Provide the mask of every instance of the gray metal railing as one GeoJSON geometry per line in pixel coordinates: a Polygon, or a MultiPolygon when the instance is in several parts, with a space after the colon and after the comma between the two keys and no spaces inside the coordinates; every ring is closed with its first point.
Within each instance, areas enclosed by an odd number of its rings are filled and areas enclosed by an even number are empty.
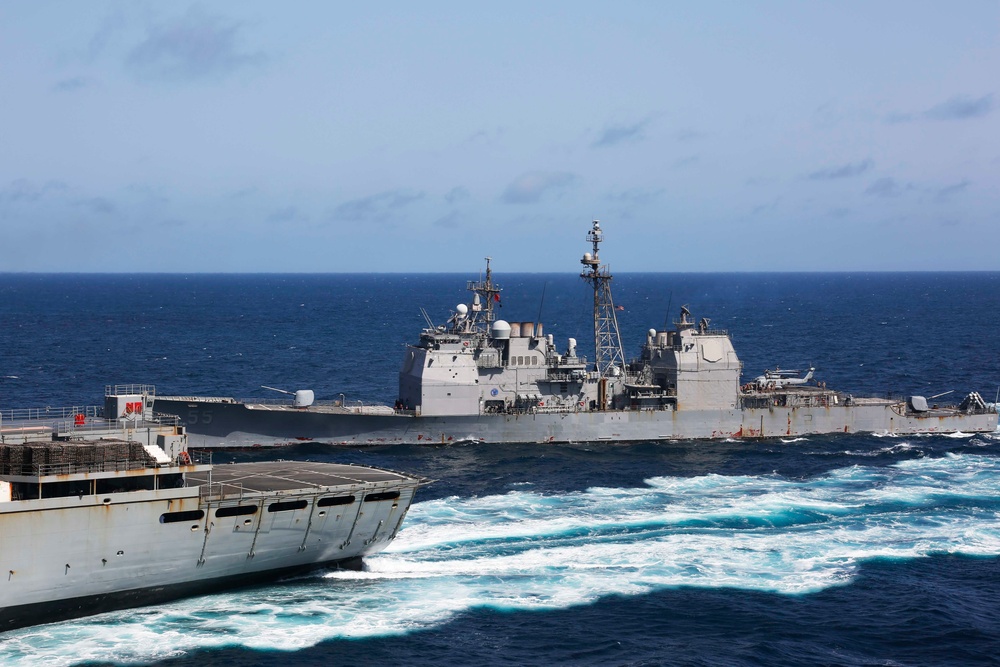
{"type": "Polygon", "coordinates": [[[151,397],[155,397],[155,385],[141,384],[123,384],[119,385],[105,385],[105,396],[130,395],[144,395],[151,397]]]}
{"type": "Polygon", "coordinates": [[[242,483],[233,483],[209,482],[200,486],[199,491],[199,497],[203,501],[230,499],[237,498],[241,500],[244,498],[244,488],[242,483]]]}
{"type": "Polygon", "coordinates": [[[0,411],[0,427],[6,422],[22,421],[73,420],[78,414],[88,418],[94,418],[101,417],[103,413],[103,408],[96,406],[73,406],[71,407],[49,407],[18,409],[12,409],[0,411]]]}
{"type": "Polygon", "coordinates": [[[85,464],[77,463],[47,464],[36,464],[22,465],[21,470],[30,469],[30,472],[10,472],[5,474],[15,475],[44,476],[102,472],[115,472],[150,468],[150,464],[145,460],[128,460],[120,460],[104,461],[85,464]]]}
{"type": "Polygon", "coordinates": [[[148,420],[137,414],[135,419],[106,420],[101,415],[102,409],[92,408],[28,409],[7,411],[0,415],[0,444],[5,443],[15,444],[50,439],[53,434],[76,435],[85,436],[90,433],[96,433],[109,431],[120,432],[124,439],[129,431],[151,428],[176,428],[180,422],[178,417],[173,415],[159,415],[148,420]]]}

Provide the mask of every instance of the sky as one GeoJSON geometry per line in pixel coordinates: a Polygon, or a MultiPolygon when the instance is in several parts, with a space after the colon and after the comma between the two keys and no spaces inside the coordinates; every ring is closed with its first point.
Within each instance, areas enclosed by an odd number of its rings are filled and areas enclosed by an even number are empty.
{"type": "Polygon", "coordinates": [[[233,1],[205,3],[8,0],[0,5],[0,272],[479,272],[487,255],[498,272],[578,272],[591,219],[600,219],[606,237],[599,257],[615,271],[823,271],[1000,270],[1000,1],[701,2],[400,2],[366,3],[233,1]]]}

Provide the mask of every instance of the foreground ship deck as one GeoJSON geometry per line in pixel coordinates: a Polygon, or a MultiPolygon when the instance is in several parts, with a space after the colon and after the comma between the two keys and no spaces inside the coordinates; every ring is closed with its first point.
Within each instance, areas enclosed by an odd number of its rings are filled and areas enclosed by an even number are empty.
{"type": "Polygon", "coordinates": [[[153,420],[144,406],[152,403],[150,386],[109,392],[104,411],[110,418],[97,417],[98,409],[60,411],[44,410],[0,414],[0,567],[8,573],[0,587],[0,630],[166,600],[274,578],[281,575],[332,566],[359,567],[361,557],[378,552],[394,538],[423,479],[390,471],[344,464],[281,461],[214,465],[196,460],[187,450],[186,433],[174,421],[153,420]]]}
{"type": "Polygon", "coordinates": [[[594,290],[594,363],[578,354],[577,341],[570,337],[562,349],[535,321],[509,322],[494,317],[501,290],[493,281],[488,257],[484,280],[470,281],[471,303],[457,305],[445,324],[424,329],[418,342],[406,348],[399,375],[399,392],[394,406],[347,406],[340,403],[315,403],[312,390],[294,391],[294,401],[281,403],[216,397],[164,396],[156,398],[155,410],[177,416],[188,426],[195,447],[239,447],[313,440],[334,444],[413,444],[476,441],[511,443],[660,441],[682,439],[761,438],[829,433],[875,432],[897,434],[995,431],[998,414],[976,392],[968,392],[957,405],[943,405],[917,395],[901,400],[860,397],[830,389],[807,373],[773,370],[748,381],[742,378],[743,366],[726,331],[712,328],[707,317],[696,322],[685,305],[671,330],[650,329],[636,359],[626,361],[619,334],[610,273],[597,257],[604,234],[596,220],[587,237],[593,248],[582,257],[582,277],[594,290]]]}
{"type": "Polygon", "coordinates": [[[373,488],[377,485],[387,485],[403,483],[413,478],[395,472],[355,465],[282,460],[269,462],[247,463],[236,463],[214,466],[211,470],[189,473],[186,478],[189,485],[210,490],[216,487],[227,496],[257,494],[296,492],[303,489],[313,489],[319,491],[331,488],[350,488],[354,486],[364,486],[373,488]]]}

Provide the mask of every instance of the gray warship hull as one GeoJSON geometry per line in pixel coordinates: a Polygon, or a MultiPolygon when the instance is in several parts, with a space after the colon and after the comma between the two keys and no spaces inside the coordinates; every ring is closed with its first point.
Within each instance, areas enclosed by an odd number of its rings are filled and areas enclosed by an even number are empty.
{"type": "Polygon", "coordinates": [[[344,464],[283,461],[214,465],[188,453],[187,435],[181,426],[150,416],[143,406],[152,406],[151,392],[135,395],[109,396],[103,414],[76,408],[53,420],[50,408],[31,412],[30,418],[0,414],[0,564],[6,572],[0,591],[0,631],[272,580],[282,575],[329,567],[359,567],[362,558],[385,548],[397,533],[418,487],[428,480],[391,471],[344,464]],[[129,406],[126,414],[116,414],[115,405],[129,406]]]}
{"type": "Polygon", "coordinates": [[[179,416],[187,425],[191,446],[201,448],[275,446],[311,441],[337,445],[446,444],[475,441],[501,443],[641,442],[689,439],[722,439],[794,437],[826,433],[870,433],[893,434],[976,432],[993,431],[997,426],[996,412],[969,414],[949,408],[908,414],[906,402],[872,398],[853,398],[848,405],[749,408],[722,410],[619,410],[564,412],[529,411],[525,413],[442,416],[420,416],[404,414],[363,415],[348,412],[334,406],[300,409],[205,397],[157,397],[156,410],[179,416]]]}
{"type": "Polygon", "coordinates": [[[561,350],[539,321],[508,322],[495,317],[501,290],[493,281],[488,257],[485,278],[467,283],[472,302],[457,305],[445,324],[435,326],[429,317],[418,342],[407,347],[399,373],[399,392],[394,406],[349,406],[343,398],[339,403],[315,404],[311,390],[298,390],[293,404],[188,396],[158,397],[155,410],[180,417],[198,447],[271,445],[307,440],[338,444],[422,444],[467,441],[526,443],[792,437],[823,433],[873,432],[891,434],[976,432],[995,430],[998,415],[977,392],[971,392],[956,406],[939,406],[918,395],[901,401],[855,396],[827,389],[825,382],[813,380],[814,368],[805,375],[775,368],[748,382],[742,380],[743,366],[726,331],[711,329],[707,317],[696,324],[685,305],[672,331],[649,329],[638,358],[625,362],[610,285],[612,277],[597,255],[604,233],[596,220],[587,238],[593,250],[584,254],[582,278],[594,288],[594,364],[579,355],[574,337],[561,350]]]}

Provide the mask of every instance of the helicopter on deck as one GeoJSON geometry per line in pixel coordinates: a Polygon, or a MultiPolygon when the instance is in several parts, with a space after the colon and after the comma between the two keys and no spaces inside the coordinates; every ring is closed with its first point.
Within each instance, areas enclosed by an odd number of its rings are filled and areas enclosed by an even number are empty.
{"type": "Polygon", "coordinates": [[[788,386],[803,385],[808,383],[812,379],[815,369],[811,366],[805,376],[801,376],[801,370],[782,370],[778,367],[773,370],[766,370],[763,375],[759,376],[754,379],[754,383],[758,389],[776,389],[788,386]]]}

